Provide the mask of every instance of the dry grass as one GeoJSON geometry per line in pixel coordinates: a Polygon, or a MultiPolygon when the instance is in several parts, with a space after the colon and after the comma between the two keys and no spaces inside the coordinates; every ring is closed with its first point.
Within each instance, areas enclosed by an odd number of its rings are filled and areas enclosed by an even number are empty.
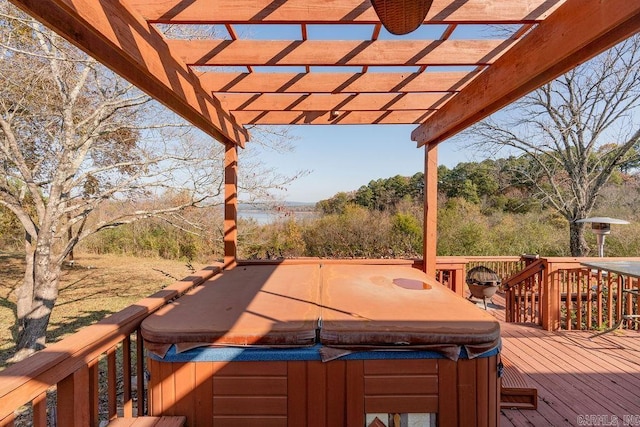
{"type": "MultiPolygon", "coordinates": [[[[189,275],[192,269],[199,270],[206,265],[195,263],[190,267],[186,262],[157,259],[149,259],[112,255],[92,255],[76,254],[74,266],[65,268],[62,275],[58,300],[54,308],[47,333],[47,342],[57,341],[83,327],[91,324],[130,305],[136,301],[157,291],[177,280],[189,275]]],[[[4,367],[7,359],[11,357],[14,345],[12,332],[15,321],[15,290],[22,280],[24,262],[22,254],[14,254],[0,253],[0,370],[4,367]]]]}

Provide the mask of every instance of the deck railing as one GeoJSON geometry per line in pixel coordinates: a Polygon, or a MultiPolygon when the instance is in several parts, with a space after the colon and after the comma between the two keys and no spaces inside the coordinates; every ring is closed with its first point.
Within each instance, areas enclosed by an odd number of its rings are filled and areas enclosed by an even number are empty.
{"type": "MultiPolygon", "coordinates": [[[[623,289],[638,289],[638,279],[624,275],[581,267],[579,262],[592,261],[603,261],[602,258],[585,259],[581,258],[557,259],[550,259],[547,276],[548,308],[548,313],[543,320],[542,325],[545,329],[552,330],[558,329],[573,330],[599,330],[613,327],[626,315],[639,315],[639,301],[637,297],[623,298],[623,289]]],[[[621,325],[627,328],[638,329],[638,323],[629,321],[621,325]]],[[[608,258],[607,261],[618,260],[626,260],[639,261],[640,258],[608,258]]]]}
{"type": "Polygon", "coordinates": [[[55,425],[68,427],[83,426],[99,426],[101,421],[123,417],[143,416],[145,412],[145,379],[144,352],[139,326],[144,318],[166,304],[219,272],[219,267],[210,267],[188,277],[137,303],[46,348],[27,359],[0,372],[0,426],[15,426],[16,417],[20,417],[20,425],[40,426],[55,425]]]}
{"type": "MultiPolygon", "coordinates": [[[[530,322],[538,324],[547,330],[600,330],[614,327],[626,315],[639,315],[640,300],[637,296],[623,297],[623,289],[639,289],[638,279],[623,275],[585,268],[581,263],[603,261],[603,258],[557,258],[543,258],[530,264],[526,269],[505,281],[506,295],[506,320],[510,322],[530,322]]],[[[621,326],[628,328],[638,329],[638,323],[626,319],[621,326]]],[[[607,258],[606,261],[640,261],[640,258],[607,258]]]]}
{"type": "Polygon", "coordinates": [[[613,327],[623,320],[621,327],[639,330],[640,325],[632,320],[622,319],[626,315],[640,315],[640,297],[622,290],[639,289],[638,279],[622,275],[587,269],[580,263],[591,261],[640,261],[640,258],[581,258],[559,257],[540,258],[536,256],[508,257],[436,257],[437,279],[461,296],[466,295],[465,280],[466,271],[478,265],[483,265],[495,271],[501,277],[505,294],[506,308],[505,318],[507,322],[535,323],[547,330],[601,330],[613,327]]]}

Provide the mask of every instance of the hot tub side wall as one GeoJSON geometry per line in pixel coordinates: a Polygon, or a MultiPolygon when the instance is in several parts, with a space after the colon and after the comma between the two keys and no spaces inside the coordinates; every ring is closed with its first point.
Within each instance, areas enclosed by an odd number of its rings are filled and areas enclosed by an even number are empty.
{"type": "Polygon", "coordinates": [[[153,416],[170,415],[186,415],[188,426],[262,427],[291,426],[364,426],[366,413],[437,413],[437,426],[498,426],[500,384],[497,369],[499,355],[486,358],[462,359],[456,362],[446,359],[392,360],[338,360],[325,363],[316,361],[224,362],[203,362],[167,363],[149,359],[149,414],[153,416]]]}

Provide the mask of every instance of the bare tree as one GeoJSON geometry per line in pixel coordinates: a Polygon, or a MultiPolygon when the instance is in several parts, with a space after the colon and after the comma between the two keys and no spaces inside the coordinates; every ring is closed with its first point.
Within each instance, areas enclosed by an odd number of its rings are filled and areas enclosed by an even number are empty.
{"type": "Polygon", "coordinates": [[[629,170],[637,166],[640,137],[640,36],[635,36],[528,95],[508,109],[475,126],[464,134],[473,138],[473,144],[496,153],[506,147],[510,153],[520,153],[525,161],[512,163],[522,166],[515,173],[520,181],[529,185],[535,197],[554,208],[568,220],[570,228],[570,248],[573,256],[585,256],[589,250],[584,237],[584,224],[574,221],[587,217],[596,205],[602,189],[615,170],[629,170]]]}
{"type": "MultiPolygon", "coordinates": [[[[142,93],[33,20],[21,14],[3,2],[0,10],[0,116],[0,203],[16,215],[25,233],[24,243],[26,266],[23,284],[17,289],[16,344],[15,362],[45,346],[45,333],[58,293],[58,285],[63,261],[78,243],[92,233],[145,218],[160,217],[181,227],[191,227],[180,214],[184,209],[219,203],[222,187],[222,146],[185,125],[176,126],[179,120],[142,93]],[[105,201],[118,201],[118,209],[93,215],[105,201]]],[[[265,194],[269,187],[282,186],[296,177],[281,176],[255,161],[249,170],[242,168],[254,181],[243,180],[250,188],[256,181],[263,184],[253,188],[265,194]]]]}

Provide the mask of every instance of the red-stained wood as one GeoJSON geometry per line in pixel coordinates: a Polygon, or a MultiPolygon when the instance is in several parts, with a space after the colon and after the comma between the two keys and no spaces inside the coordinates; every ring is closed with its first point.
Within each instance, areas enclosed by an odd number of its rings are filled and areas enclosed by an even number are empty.
{"type": "Polygon", "coordinates": [[[122,348],[122,370],[123,392],[123,413],[125,417],[133,417],[133,405],[131,381],[132,380],[131,369],[131,339],[129,334],[123,341],[122,348]]]}
{"type": "Polygon", "coordinates": [[[287,377],[260,377],[250,376],[246,377],[234,376],[217,376],[214,380],[214,386],[213,390],[215,395],[237,395],[237,396],[262,394],[267,395],[287,395],[287,377]]]}
{"type": "Polygon", "coordinates": [[[223,230],[224,234],[223,238],[224,242],[224,269],[232,268],[236,265],[237,257],[237,235],[238,237],[237,222],[238,194],[238,158],[237,145],[229,144],[225,147],[224,170],[224,219],[223,230]]]}
{"type": "Polygon", "coordinates": [[[276,73],[249,73],[211,72],[199,70],[197,74],[203,87],[210,92],[257,93],[357,93],[361,92],[372,93],[382,93],[395,92],[399,93],[418,92],[457,92],[464,88],[477,73],[471,72],[434,72],[414,74],[382,72],[376,73],[276,73]]]}
{"type": "Polygon", "coordinates": [[[438,373],[438,364],[440,359],[408,359],[406,360],[399,360],[390,363],[388,360],[366,360],[364,363],[364,376],[379,375],[433,375],[438,373]]]}
{"type": "Polygon", "coordinates": [[[255,361],[257,362],[228,363],[226,362],[214,362],[214,371],[216,375],[223,376],[236,376],[240,377],[244,376],[257,377],[283,377],[287,375],[288,367],[286,361],[278,361],[266,363],[255,361]]]}
{"type": "MultiPolygon", "coordinates": [[[[379,396],[365,396],[365,413],[433,413],[437,411],[439,401],[438,396],[432,395],[425,396],[405,395],[383,395],[379,396]]],[[[466,424],[465,425],[471,426],[474,424],[466,424]]]]}
{"type": "Polygon", "coordinates": [[[332,426],[346,425],[346,367],[348,362],[339,360],[335,360],[327,363],[326,367],[327,375],[326,402],[326,415],[327,425],[332,426]]]}
{"type": "Polygon", "coordinates": [[[89,373],[88,396],[88,400],[90,408],[90,427],[97,427],[100,421],[99,418],[99,360],[94,360],[88,365],[89,373]]]}
{"type": "Polygon", "coordinates": [[[637,389],[640,385],[640,358],[636,342],[639,334],[630,330],[616,336],[612,334],[590,339],[594,332],[551,332],[526,326],[502,324],[503,351],[527,379],[528,383],[538,389],[538,410],[504,410],[500,425],[574,425],[577,414],[602,413],[616,415],[622,420],[623,415],[640,411],[640,403],[637,399],[637,389]]]}
{"type": "MultiPolygon", "coordinates": [[[[130,0],[129,4],[148,20],[157,22],[210,23],[242,22],[251,23],[298,23],[302,22],[319,23],[330,23],[353,22],[363,24],[380,24],[370,3],[357,0],[332,0],[328,1],[314,0],[291,0],[280,2],[274,2],[270,0],[219,0],[215,2],[191,2],[185,3],[179,0],[130,0]]],[[[480,2],[435,0],[426,17],[424,22],[435,23],[494,23],[533,22],[545,18],[554,7],[553,3],[549,4],[543,0],[512,1],[506,2],[499,0],[487,0],[480,2]]]]}
{"type": "Polygon", "coordinates": [[[498,378],[498,363],[500,359],[500,356],[494,356],[488,359],[488,406],[489,410],[488,415],[488,425],[491,426],[498,425],[499,416],[500,394],[500,381],[495,381],[494,379],[498,378]]]}
{"type": "Polygon", "coordinates": [[[307,375],[307,371],[305,362],[296,362],[292,361],[287,363],[287,397],[288,401],[287,414],[288,423],[289,427],[305,427],[307,420],[307,391],[308,387],[307,375]]]}
{"type": "Polygon", "coordinates": [[[176,401],[174,414],[177,415],[185,416],[189,422],[189,424],[193,424],[195,419],[195,414],[194,391],[196,388],[196,382],[195,363],[179,363],[174,365],[175,391],[176,401]]]}
{"type": "Polygon", "coordinates": [[[292,66],[308,65],[317,66],[361,66],[366,65],[387,66],[454,65],[480,65],[491,64],[500,53],[511,45],[513,41],[489,40],[458,40],[432,41],[429,45],[425,41],[405,40],[387,40],[363,41],[339,40],[335,41],[317,40],[197,40],[165,39],[170,51],[188,65],[247,66],[247,65],[292,66]]]}
{"type": "Polygon", "coordinates": [[[437,199],[438,187],[437,170],[438,166],[437,155],[437,144],[425,146],[425,156],[424,177],[425,181],[423,233],[423,270],[429,277],[435,277],[436,267],[437,227],[437,199]]]}
{"type": "Polygon", "coordinates": [[[214,408],[213,399],[213,386],[214,366],[212,362],[201,362],[195,364],[195,387],[193,395],[195,410],[195,417],[193,421],[193,425],[210,425],[213,421],[213,412],[214,408]]]}
{"type": "Polygon", "coordinates": [[[439,361],[438,366],[439,396],[438,405],[438,417],[439,427],[445,427],[463,425],[459,423],[458,413],[459,409],[458,400],[458,372],[456,362],[444,359],[439,361]]]}
{"type": "Polygon", "coordinates": [[[374,94],[260,94],[219,93],[218,97],[228,110],[234,111],[234,115],[239,111],[378,111],[428,110],[438,108],[451,96],[447,93],[396,93],[374,94]]]}
{"type": "Polygon", "coordinates": [[[288,427],[287,418],[284,416],[271,416],[259,415],[257,416],[215,416],[213,424],[214,426],[227,427],[288,427]]]}
{"type": "Polygon", "coordinates": [[[360,360],[348,362],[346,369],[346,394],[347,426],[359,426],[364,425],[365,418],[364,395],[364,362],[360,360]]]}
{"type": "Polygon", "coordinates": [[[436,111],[434,110],[406,110],[404,111],[338,111],[333,114],[329,111],[233,111],[234,116],[241,123],[246,124],[277,125],[293,124],[306,125],[337,125],[360,124],[417,124],[423,121],[436,111]]]}
{"type": "Polygon", "coordinates": [[[503,356],[502,359],[503,366],[501,382],[500,397],[500,404],[501,408],[510,409],[514,408],[525,409],[537,409],[537,390],[529,385],[526,379],[517,368],[507,357],[503,356]]]}
{"type": "MultiPolygon", "coordinates": [[[[469,426],[476,425],[477,421],[477,412],[476,401],[481,398],[477,395],[476,378],[476,359],[464,360],[460,359],[457,363],[457,368],[458,408],[458,421],[460,425],[469,426]]],[[[486,400],[482,403],[486,404],[486,400]]]]}
{"type": "Polygon", "coordinates": [[[420,146],[431,143],[438,143],[505,106],[543,84],[562,74],[599,53],[636,33],[640,30],[640,2],[615,2],[596,0],[566,1],[552,14],[533,29],[517,44],[470,84],[452,103],[447,104],[425,124],[413,131],[412,138],[420,146]]]}
{"type": "Polygon", "coordinates": [[[327,394],[328,388],[326,373],[326,367],[323,362],[315,361],[310,361],[306,363],[307,369],[307,380],[309,386],[307,392],[307,426],[312,427],[321,427],[326,425],[327,394]]]}
{"type": "Polygon", "coordinates": [[[287,412],[287,401],[286,396],[214,396],[213,400],[214,404],[214,418],[218,415],[246,416],[279,415],[286,416],[287,412]]]}
{"type": "Polygon", "coordinates": [[[146,401],[145,384],[144,348],[143,339],[140,329],[136,330],[136,386],[137,414],[139,417],[145,415],[145,405],[146,401]]]}
{"type": "Polygon", "coordinates": [[[438,379],[437,375],[385,375],[383,376],[365,376],[365,392],[367,396],[378,395],[408,395],[412,394],[421,395],[438,395],[438,379]]]}
{"type": "Polygon", "coordinates": [[[46,393],[44,393],[32,400],[33,413],[33,417],[32,421],[33,423],[33,427],[47,427],[47,408],[46,393]]]}
{"type": "MultiPolygon", "coordinates": [[[[490,398],[489,375],[490,371],[489,366],[490,361],[495,364],[496,362],[494,358],[479,358],[475,360],[476,368],[476,423],[477,427],[489,427],[490,398]]],[[[495,384],[495,376],[492,379],[495,384]]]]}
{"type": "Polygon", "coordinates": [[[108,407],[108,415],[109,419],[114,419],[117,415],[117,376],[118,374],[116,366],[116,347],[114,346],[107,351],[107,385],[108,407]]]}
{"type": "Polygon", "coordinates": [[[79,369],[71,375],[58,383],[57,390],[57,425],[73,427],[89,426],[90,412],[88,399],[86,399],[86,391],[89,387],[89,371],[87,366],[79,369]]]}
{"type": "Polygon", "coordinates": [[[175,415],[175,379],[173,369],[173,364],[167,363],[158,363],[160,378],[159,387],[161,391],[161,405],[158,412],[150,414],[153,415],[175,415]]]}
{"type": "MultiPolygon", "coordinates": [[[[147,402],[148,408],[148,414],[153,416],[161,413],[162,399],[162,391],[160,387],[160,376],[158,375],[151,375],[148,384],[148,398],[147,402]]],[[[150,373],[157,373],[159,374],[160,370],[159,362],[149,357],[147,364],[147,367],[150,373]]]]}
{"type": "Polygon", "coordinates": [[[14,424],[15,418],[15,414],[12,412],[2,419],[0,419],[0,427],[14,427],[15,423],[14,424]]]}
{"type": "Polygon", "coordinates": [[[108,425],[108,427],[183,427],[186,422],[186,418],[182,416],[174,416],[170,417],[166,416],[160,417],[149,417],[127,418],[118,418],[112,421],[108,425]]]}

